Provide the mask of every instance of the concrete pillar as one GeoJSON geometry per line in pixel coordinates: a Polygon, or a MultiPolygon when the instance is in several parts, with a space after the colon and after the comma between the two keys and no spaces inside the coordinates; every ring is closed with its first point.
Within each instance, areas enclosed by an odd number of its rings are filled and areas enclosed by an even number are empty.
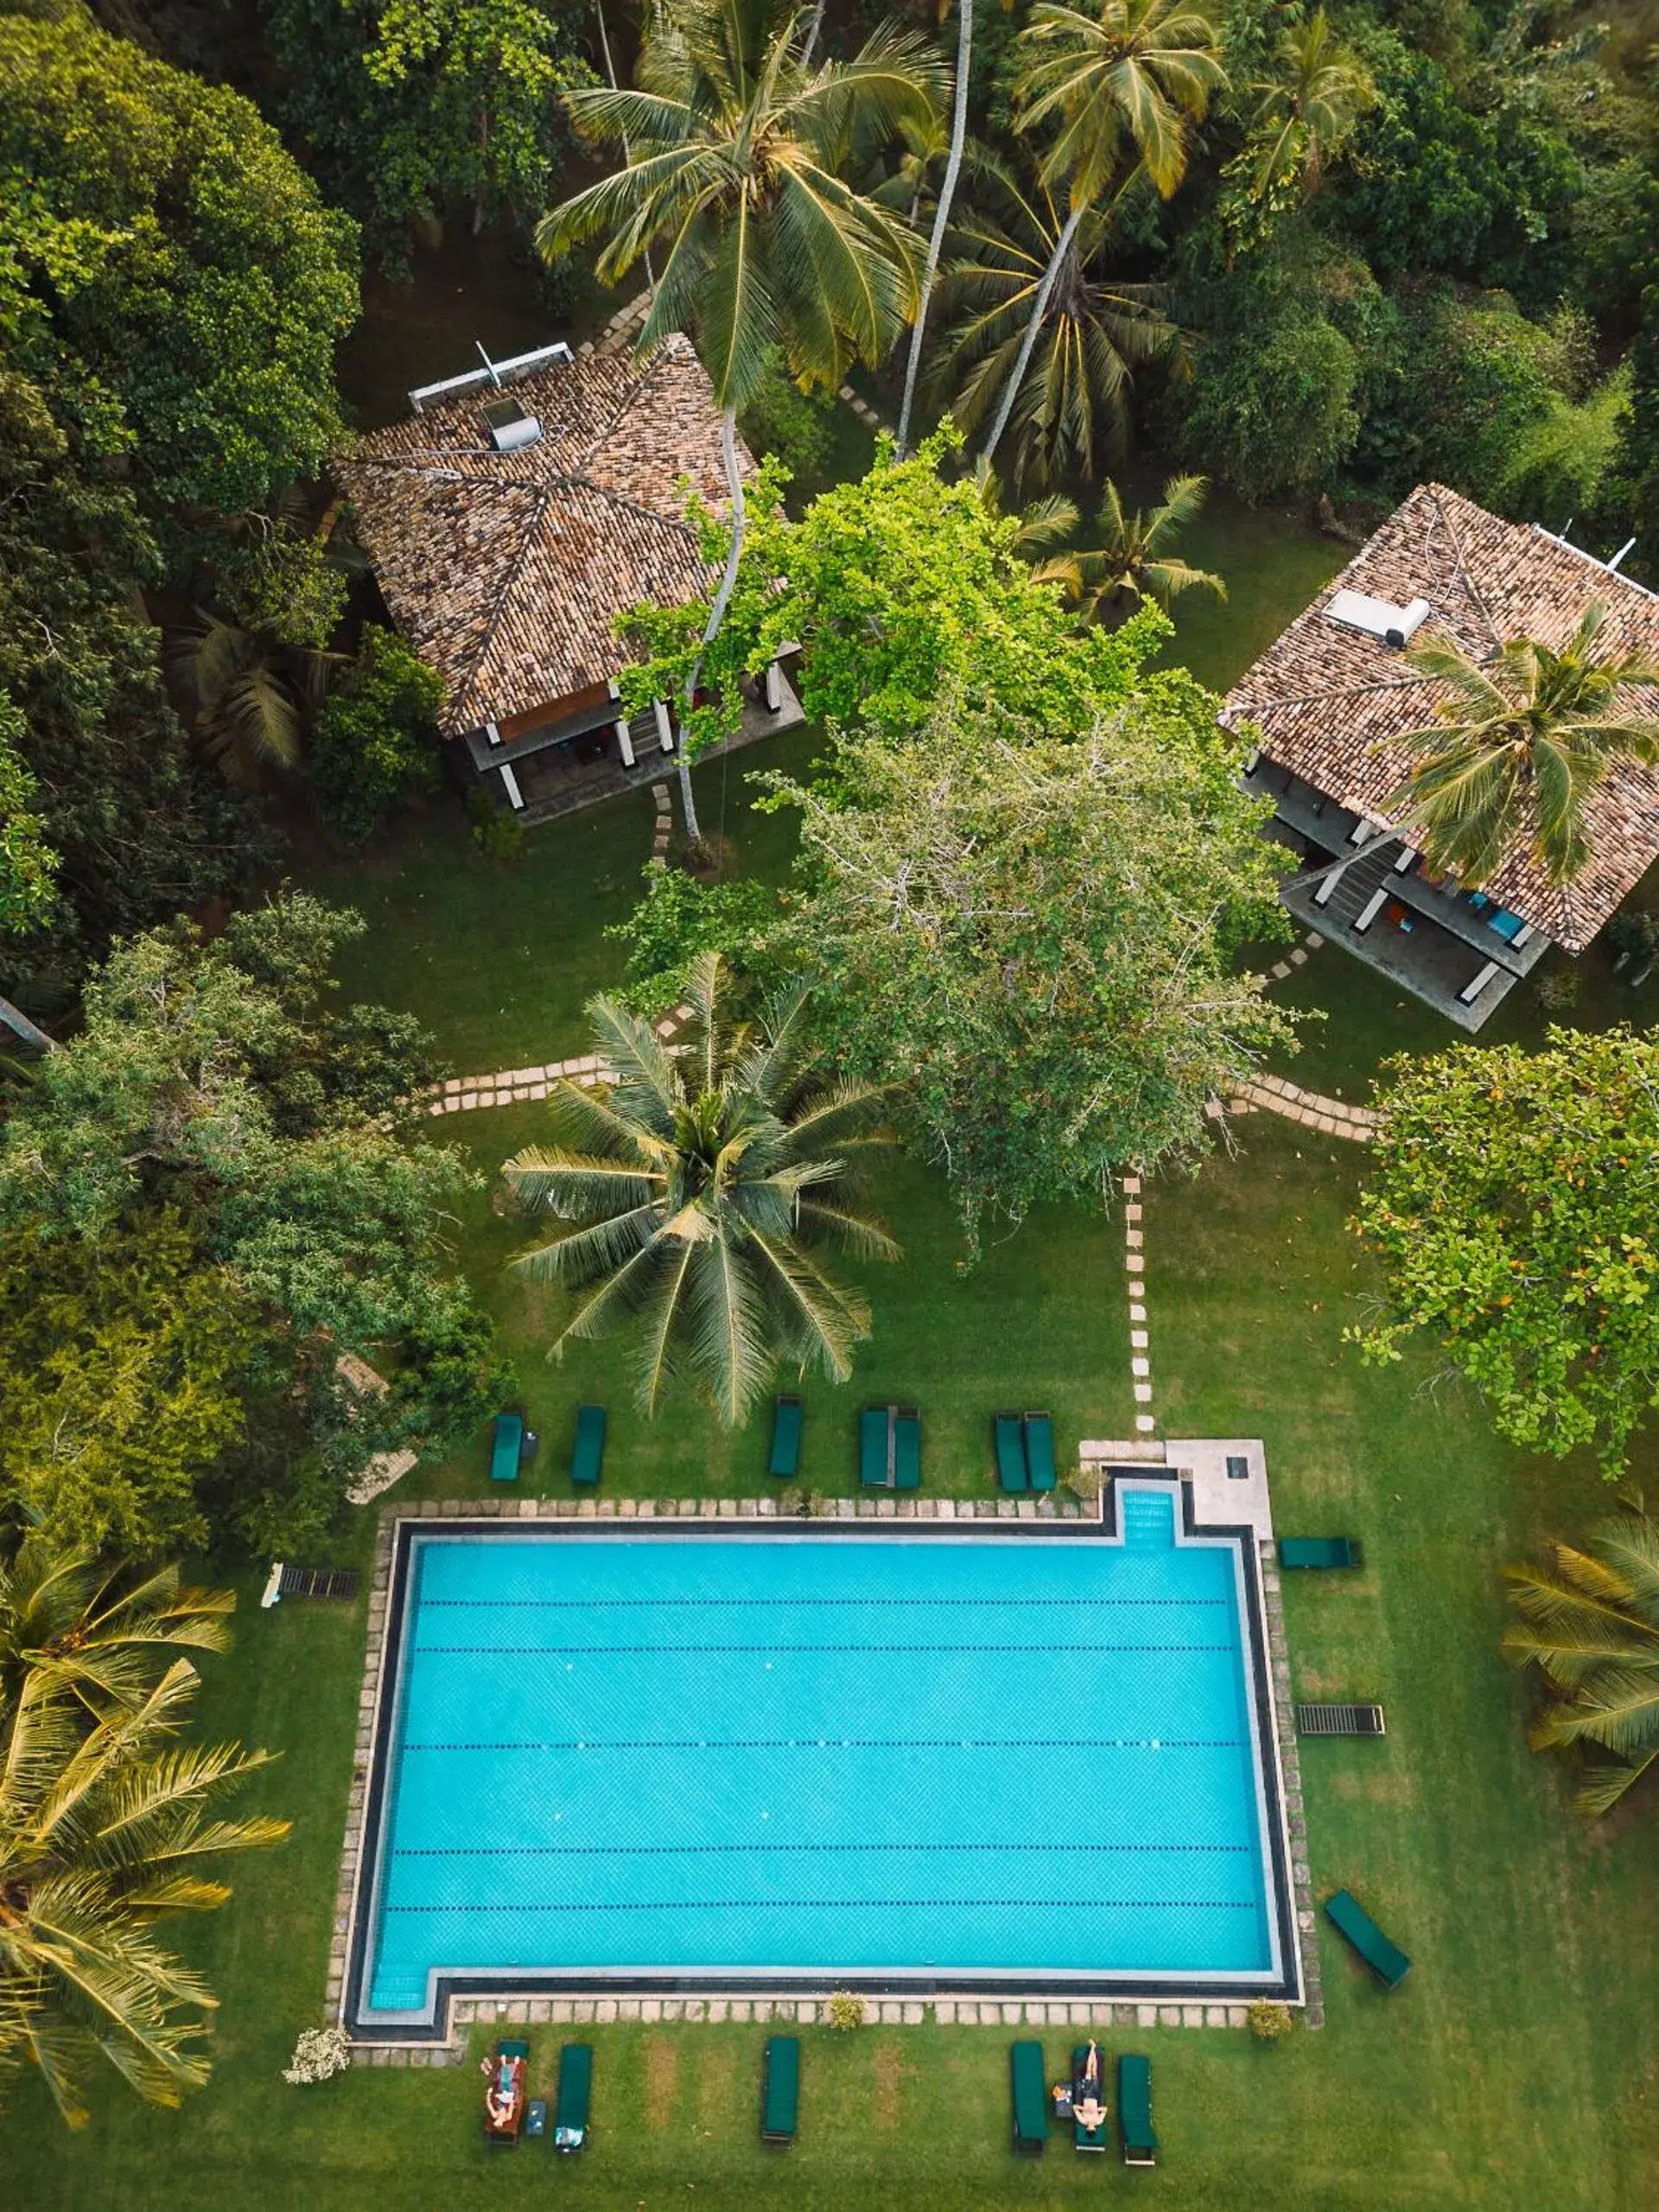
{"type": "Polygon", "coordinates": [[[509,764],[503,763],[499,769],[501,783],[511,804],[515,811],[523,810],[524,803],[514,771],[509,764]]]}
{"type": "Polygon", "coordinates": [[[766,702],[769,711],[775,715],[780,711],[782,703],[782,676],[777,662],[768,663],[764,673],[764,685],[766,702]]]}
{"type": "Polygon", "coordinates": [[[1386,888],[1379,887],[1363,907],[1352,925],[1355,933],[1362,933],[1368,929],[1385,903],[1387,897],[1386,888]]]}
{"type": "Polygon", "coordinates": [[[620,757],[625,766],[631,768],[636,764],[628,721],[626,717],[619,717],[613,726],[620,757]]]}
{"type": "Polygon", "coordinates": [[[1485,963],[1471,982],[1458,995],[1460,1004],[1471,1005],[1499,973],[1498,964],[1490,962],[1485,963]]]}
{"type": "Polygon", "coordinates": [[[673,737],[668,707],[665,701],[658,698],[652,703],[661,748],[664,753],[672,753],[674,749],[673,737]]]}

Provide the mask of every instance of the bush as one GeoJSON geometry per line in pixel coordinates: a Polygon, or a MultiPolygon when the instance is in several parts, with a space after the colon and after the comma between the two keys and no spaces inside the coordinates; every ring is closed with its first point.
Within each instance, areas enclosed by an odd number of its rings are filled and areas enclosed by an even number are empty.
{"type": "Polygon", "coordinates": [[[475,786],[467,793],[467,806],[473,841],[488,859],[505,862],[519,858],[524,836],[523,821],[516,811],[499,808],[483,788],[475,786]]]}
{"type": "Polygon", "coordinates": [[[328,2079],[350,2066],[350,2043],[345,2028],[336,2024],[301,2031],[289,2067],[284,2069],[283,2079],[293,2085],[311,2084],[328,2079]]]}
{"type": "Polygon", "coordinates": [[[775,455],[794,477],[823,477],[833,444],[831,418],[836,400],[829,392],[804,392],[789,374],[781,353],[775,347],[769,353],[757,389],[743,410],[740,423],[744,439],[758,455],[775,455]]]}
{"type": "Polygon", "coordinates": [[[625,922],[607,927],[606,936],[629,947],[624,984],[615,995],[634,1012],[653,1015],[680,1000],[689,972],[703,952],[720,950],[740,975],[753,980],[765,966],[764,938],[779,912],[776,893],[751,877],[727,882],[703,882],[680,868],[649,862],[645,868],[645,895],[625,922]]]}
{"type": "Polygon", "coordinates": [[[1248,2024],[1250,2034],[1258,2043],[1271,2044],[1290,2034],[1293,2028],[1293,2018],[1288,2008],[1282,2004],[1259,1999],[1250,2003],[1248,2008],[1248,2024]]]}
{"type": "Polygon", "coordinates": [[[435,790],[439,780],[436,717],[442,701],[442,683],[394,632],[380,626],[365,626],[358,656],[315,717],[311,744],[311,773],[319,806],[332,831],[351,845],[365,842],[389,813],[415,792],[435,790]]]}
{"type": "Polygon", "coordinates": [[[865,2024],[868,2015],[868,2001],[861,1995],[853,1992],[840,1991],[831,1993],[826,2006],[824,2017],[826,2024],[833,2030],[848,2033],[865,2024]]]}
{"type": "Polygon", "coordinates": [[[1535,994],[1540,1006],[1548,1012],[1566,1011],[1578,1003],[1581,990],[1581,976],[1574,968],[1554,968],[1539,976],[1535,984],[1535,994]]]}

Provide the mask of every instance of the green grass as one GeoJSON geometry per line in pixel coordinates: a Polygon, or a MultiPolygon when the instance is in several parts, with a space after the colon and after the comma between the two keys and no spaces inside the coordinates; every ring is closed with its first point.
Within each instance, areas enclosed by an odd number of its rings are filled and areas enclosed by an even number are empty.
{"type": "MultiPolygon", "coordinates": [[[[1243,1154],[1147,1195],[1152,1354],[1160,1414],[1168,1433],[1263,1435],[1282,1529],[1359,1534],[1369,1554],[1362,1576],[1291,1579],[1286,1599],[1296,1693],[1378,1695],[1389,1707],[1387,1741],[1309,1745],[1303,1765],[1315,1891],[1350,1885],[1417,1962],[1402,1990],[1386,1997],[1322,1934],[1329,2024],[1266,2051],[1236,2032],[1116,2031],[1106,2044],[1151,2050],[1165,2163],[1136,2195],[1207,2212],[1634,2212],[1651,2202],[1659,2161],[1659,1990],[1649,1968],[1659,1908],[1649,1811],[1592,1836],[1567,1813],[1557,1770],[1524,1749],[1525,1688],[1498,1661],[1499,1565],[1548,1529],[1578,1530],[1605,1497],[1590,1470],[1523,1459],[1497,1443],[1478,1407],[1459,1390],[1428,1395],[1429,1363],[1367,1370],[1339,1339],[1366,1281],[1341,1230],[1361,1158],[1262,1119],[1244,1124],[1243,1154]]],[[[376,2071],[297,2091],[277,2078],[297,2030],[317,2016],[346,1791],[362,1633],[359,1608],[254,1608],[249,1583],[237,1656],[210,1664],[203,1724],[285,1751],[257,1796],[296,1818],[292,1842],[239,1868],[234,1904],[196,1932],[196,1949],[225,1999],[213,2083],[180,2114],[148,2113],[112,2091],[82,2137],[60,2137],[26,2080],[0,2152],[0,2201],[34,2211],[173,2212],[180,2202],[346,2212],[372,2191],[390,2205],[532,2205],[557,2191],[593,2208],[702,2204],[947,2212],[973,2202],[1060,2207],[1128,2185],[1054,2144],[1040,2164],[1017,2163],[1006,2149],[1006,2032],[933,2028],[805,2035],[802,2141],[780,2157],[755,2143],[760,2028],[600,2027],[594,2142],[581,2164],[554,2164],[542,2145],[489,2159],[477,2139],[477,2074],[376,2071]]],[[[929,1489],[988,1486],[987,1415],[999,1402],[1052,1402],[1063,1434],[1123,1433],[1124,1291],[1110,1229],[1072,1216],[1035,1222],[965,1281],[955,1276],[948,1212],[926,1177],[897,1166],[886,1197],[911,1256],[875,1281],[877,1338],[852,1389],[810,1397],[806,1473],[843,1486],[859,1396],[912,1390],[926,1408],[929,1489]]],[[[759,1430],[733,1444],[689,1404],[648,1429],[626,1410],[620,1351],[538,1379],[536,1408],[556,1460],[578,1396],[601,1390],[613,1408],[609,1491],[760,1487],[759,1430]]],[[[556,2031],[535,2032],[537,2082],[550,2080],[556,2031]]],[[[477,1494],[482,1448],[447,1481],[477,1494]]],[[[467,1255],[481,1265],[493,1227],[472,1224],[467,1255]]],[[[1056,2071],[1070,2037],[1055,2029],[1045,2039],[1056,2071]]]]}
{"type": "MultiPolygon", "coordinates": [[[[373,999],[421,1016],[459,1072],[480,1073],[560,1058],[582,1049],[584,1001],[621,979],[627,948],[603,932],[626,919],[642,895],[656,813],[649,788],[529,832],[517,860],[494,862],[480,854],[453,794],[408,816],[363,854],[318,862],[297,873],[305,887],[363,912],[370,929],[338,963],[345,995],[373,999]]],[[[780,880],[793,848],[793,820],[753,813],[746,779],[761,767],[804,768],[819,741],[804,728],[706,761],[693,774],[703,831],[730,844],[730,870],[780,880]]],[[[677,819],[678,781],[670,763],[666,776],[677,819]]]]}

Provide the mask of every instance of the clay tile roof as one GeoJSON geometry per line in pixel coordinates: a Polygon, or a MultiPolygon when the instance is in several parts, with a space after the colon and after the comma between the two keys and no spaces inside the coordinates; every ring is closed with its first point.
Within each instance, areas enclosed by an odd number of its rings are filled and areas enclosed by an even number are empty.
{"type": "MultiPolygon", "coordinates": [[[[1433,608],[1419,635],[1435,628],[1477,657],[1491,656],[1503,642],[1525,635],[1559,647],[1596,602],[1608,615],[1598,650],[1611,656],[1638,650],[1659,659],[1659,598],[1537,528],[1508,523],[1441,486],[1419,486],[1314,602],[1284,631],[1226,696],[1221,718],[1226,725],[1255,724],[1265,753],[1352,811],[1382,822],[1411,761],[1397,740],[1432,721],[1441,691],[1383,642],[1330,620],[1325,612],[1336,591],[1345,588],[1402,606],[1420,596],[1433,608]]],[[[1527,850],[1511,849],[1484,887],[1497,899],[1571,952],[1583,950],[1659,855],[1659,772],[1623,763],[1615,766],[1586,805],[1591,859],[1573,882],[1554,887],[1527,850]]],[[[1659,696],[1643,695],[1642,710],[1659,716],[1659,696]]]]}
{"type": "Polygon", "coordinates": [[[723,510],[726,484],[714,391],[688,340],[674,335],[643,365],[618,352],[596,353],[553,365],[512,385],[509,396],[543,423],[542,439],[510,454],[493,451],[480,410],[490,389],[435,408],[365,437],[334,467],[392,617],[414,647],[445,679],[444,731],[453,735],[512,716],[613,677],[632,656],[614,632],[615,617],[643,600],[692,599],[706,588],[709,575],[684,515],[688,486],[723,510]]]}

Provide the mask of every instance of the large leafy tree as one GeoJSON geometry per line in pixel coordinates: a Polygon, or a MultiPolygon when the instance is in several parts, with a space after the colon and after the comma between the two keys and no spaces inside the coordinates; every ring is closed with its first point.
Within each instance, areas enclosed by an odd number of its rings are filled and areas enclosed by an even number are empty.
{"type": "MultiPolygon", "coordinates": [[[[793,522],[768,484],[757,492],[748,553],[725,631],[704,666],[713,702],[699,711],[697,731],[705,739],[729,728],[741,709],[740,677],[765,665],[788,640],[802,645],[801,697],[809,715],[903,734],[926,722],[942,696],[1001,707],[1058,736],[1089,730],[1105,705],[1119,700],[1151,640],[1146,625],[1114,635],[1088,628],[1029,564],[1030,526],[1021,516],[1002,517],[975,477],[948,479],[943,471],[960,437],[948,425],[901,463],[883,449],[866,478],[835,486],[793,522]]],[[[625,697],[661,696],[696,651],[701,609],[641,610],[636,626],[651,657],[624,679],[625,697]]]]}
{"type": "MultiPolygon", "coordinates": [[[[912,35],[880,29],[851,61],[812,65],[801,42],[803,18],[762,0],[690,0],[652,19],[639,61],[638,89],[589,87],[566,95],[580,129],[597,144],[624,147],[626,164],[550,212],[537,232],[543,254],[555,261],[583,240],[603,238],[597,270],[606,282],[620,281],[654,245],[663,260],[639,341],[642,350],[683,327],[695,335],[720,408],[730,507],[724,573],[704,624],[704,647],[717,636],[738,575],[747,516],[736,437],[736,413],[757,391],[774,347],[803,381],[835,385],[850,359],[878,361],[914,303],[913,238],[890,210],[845,181],[840,171],[854,147],[890,135],[902,119],[931,112],[938,67],[912,35]]],[[[679,781],[689,833],[699,836],[687,759],[682,753],[679,781]]],[[[689,715],[699,682],[700,656],[686,672],[684,699],[689,715]]]]}
{"type": "Polygon", "coordinates": [[[1068,209],[1031,302],[1027,326],[982,449],[993,456],[1006,429],[1053,295],[1086,214],[1103,201],[1128,161],[1141,168],[1164,199],[1173,194],[1186,169],[1192,126],[1226,81],[1217,23],[1202,0],[1103,0],[1094,13],[1053,0],[1039,0],[1020,35],[1026,58],[1018,85],[1021,129],[1052,133],[1040,165],[1043,181],[1058,200],[1063,191],[1068,209]]]}
{"type": "Polygon", "coordinates": [[[1417,674],[1442,690],[1432,721],[1402,739],[1414,764],[1393,799],[1393,808],[1417,826],[1430,863],[1478,885],[1517,845],[1541,867],[1553,884],[1567,883],[1583,870],[1591,853],[1585,804],[1618,762],[1659,760],[1659,660],[1641,652],[1598,651],[1607,610],[1592,604],[1565,645],[1554,649],[1530,638],[1508,639],[1493,656],[1477,659],[1445,635],[1431,634],[1414,641],[1408,656],[1417,674]]]}
{"type": "Polygon", "coordinates": [[[552,1349],[633,1322],[639,1338],[639,1400],[653,1411],[670,1377],[685,1374],[704,1388],[725,1423],[741,1423],[781,1361],[847,1380],[855,1346],[870,1330],[868,1301],[830,1269],[823,1249],[842,1248],[863,1258],[896,1259],[899,1251],[881,1224],[856,1206],[853,1159],[882,1135],[869,1125],[878,1093],[869,1084],[830,1078],[805,1048],[803,996],[779,1002],[758,1027],[733,1019],[722,1001],[728,986],[719,954],[698,961],[687,987],[695,1018],[680,1046],[665,1047],[648,1022],[601,997],[589,1005],[594,1045],[616,1078],[603,1093],[563,1082],[558,1109],[575,1147],[529,1147],[505,1164],[504,1175],[524,1206],[570,1224],[557,1238],[514,1262],[521,1272],[582,1293],[552,1349]]]}
{"type": "Polygon", "coordinates": [[[1519,1564],[1508,1570],[1510,1599],[1519,1619],[1503,1636],[1504,1653],[1518,1665],[1537,1667],[1551,1693],[1531,1732],[1534,1748],[1560,1750],[1586,1760],[1585,1777],[1574,1800],[1580,1810],[1594,1818],[1611,1811],[1659,1759],[1659,1525],[1639,1506],[1628,1506],[1616,1517],[1596,1527],[1583,1550],[1557,1541],[1547,1546],[1541,1564],[1519,1564]]]}
{"type": "Polygon", "coordinates": [[[3,289],[10,283],[12,362],[49,380],[54,407],[98,423],[103,442],[118,442],[136,484],[161,500],[192,502],[225,512],[264,503],[276,485],[315,470],[344,435],[334,391],[334,348],[358,314],[354,226],[329,207],[250,104],[99,30],[73,6],[48,21],[0,16],[0,201],[7,207],[3,289]]]}
{"type": "Polygon", "coordinates": [[[118,1224],[95,1241],[48,1237],[34,1227],[11,1230],[0,1246],[0,1398],[9,1409],[0,1440],[0,1500],[10,1512],[87,1544],[149,1554],[162,1545],[201,1547],[210,1535],[200,1493],[222,1461],[239,1459],[249,1418],[243,1387],[261,1336],[256,1310],[229,1270],[206,1262],[194,1238],[175,1213],[118,1224]]]}
{"type": "Polygon", "coordinates": [[[413,224],[442,217],[458,203],[470,204],[475,221],[506,213],[527,219],[542,207],[561,147],[559,93],[590,74],[574,45],[572,13],[531,0],[265,0],[273,46],[283,69],[283,115],[311,147],[327,187],[364,220],[374,249],[394,268],[406,258],[413,224]]]}
{"type": "Polygon", "coordinates": [[[898,739],[876,733],[836,739],[828,776],[812,785],[772,777],[774,793],[800,812],[802,848],[785,930],[792,962],[817,987],[815,1020],[837,1061],[860,1077],[892,1085],[910,1136],[948,1175],[971,1246],[993,1220],[1017,1224],[1035,1204],[1066,1198],[1096,1204],[1115,1173],[1197,1153],[1206,1140],[1208,1102],[1234,1088],[1263,1050],[1289,1039],[1290,1022],[1262,997],[1261,977],[1235,972],[1238,943],[1272,926],[1276,867],[1259,833],[1260,811],[1237,788],[1237,756],[1214,728],[1215,700],[1180,671],[1128,682],[1085,736],[1062,741],[947,696],[925,728],[898,739]]]}
{"type": "Polygon", "coordinates": [[[0,1227],[18,1243],[40,1240],[42,1278],[64,1301],[58,1332],[31,1325],[13,1348],[17,1386],[73,1410],[82,1440],[78,1459],[61,1452],[31,1424],[20,1424],[13,1482],[46,1516],[72,1518],[100,1452],[111,1471],[97,1481],[106,1524],[151,1551],[205,1519],[212,1533],[251,1542],[315,1539],[339,1504],[345,1482],[374,1451],[405,1442],[437,1449],[465,1434],[507,1380],[474,1300],[455,1275],[444,1239],[451,1200],[474,1179],[454,1154],[412,1140],[404,1103],[429,1082],[436,1064],[418,1024],[379,1007],[334,1005],[332,960],[361,921],[297,895],[235,918],[221,938],[205,945],[187,931],[157,931],[123,944],[86,987],[82,1033],[40,1064],[0,1132],[0,1227]],[[370,1405],[353,1401],[335,1379],[343,1351],[392,1370],[392,1390],[370,1405]],[[87,1395],[93,1373],[117,1374],[122,1344],[133,1347],[125,1391],[100,1412],[87,1395]],[[220,1399],[228,1387],[246,1414],[243,1445],[220,1399]],[[251,1328],[244,1351],[234,1344],[238,1312],[251,1328]],[[90,1280],[101,1255],[110,1265],[107,1282],[90,1280]],[[73,1344],[85,1371],[62,1371],[73,1344]]]}
{"type": "Polygon", "coordinates": [[[1074,219],[1040,175],[1025,178],[1009,165],[983,157],[973,165],[973,204],[957,223],[944,290],[953,316],[938,369],[954,383],[953,413],[971,435],[997,413],[1015,438],[1013,477],[1045,482],[1072,476],[1097,477],[1105,448],[1122,444],[1127,429],[1129,391],[1135,369],[1170,352],[1178,339],[1156,284],[1125,280],[1116,274],[1114,251],[1127,210],[1147,194],[1137,172],[1116,192],[1090,202],[1074,219]],[[1054,276],[1061,237],[1070,235],[1054,276]],[[1021,360],[1018,386],[1011,383],[1014,365],[1021,360]]]}
{"type": "Polygon", "coordinates": [[[1352,1226],[1383,1267],[1386,1306],[1377,1320],[1351,1332],[1371,1360],[1397,1361],[1409,1340],[1426,1336],[1484,1395],[1498,1431],[1517,1446],[1560,1457],[1592,1445],[1610,1474],[1623,1467],[1633,1432],[1659,1395],[1659,1046],[1624,1028],[1599,1036],[1552,1028],[1543,1051],[1460,1045],[1432,1058],[1394,1060],[1386,1066],[1375,1168],[1352,1226]]]}
{"type": "Polygon", "coordinates": [[[196,1971],[155,1942],[155,1925],[171,1912],[213,1910],[231,1896],[213,1870],[228,1854],[280,1841],[289,1823],[264,1815],[230,1820],[213,1813],[217,1802],[268,1760],[232,1743],[200,1746],[179,1744],[200,1681],[184,1650],[223,1650],[231,1593],[184,1589],[172,1568],[136,1581],[94,1567],[88,1555],[33,1535],[0,1570],[0,2068],[35,2067],[69,2124],[85,2123],[87,2074],[105,2063],[149,2102],[174,2107],[209,2076],[204,2044],[217,2001],[196,1971]]]}

